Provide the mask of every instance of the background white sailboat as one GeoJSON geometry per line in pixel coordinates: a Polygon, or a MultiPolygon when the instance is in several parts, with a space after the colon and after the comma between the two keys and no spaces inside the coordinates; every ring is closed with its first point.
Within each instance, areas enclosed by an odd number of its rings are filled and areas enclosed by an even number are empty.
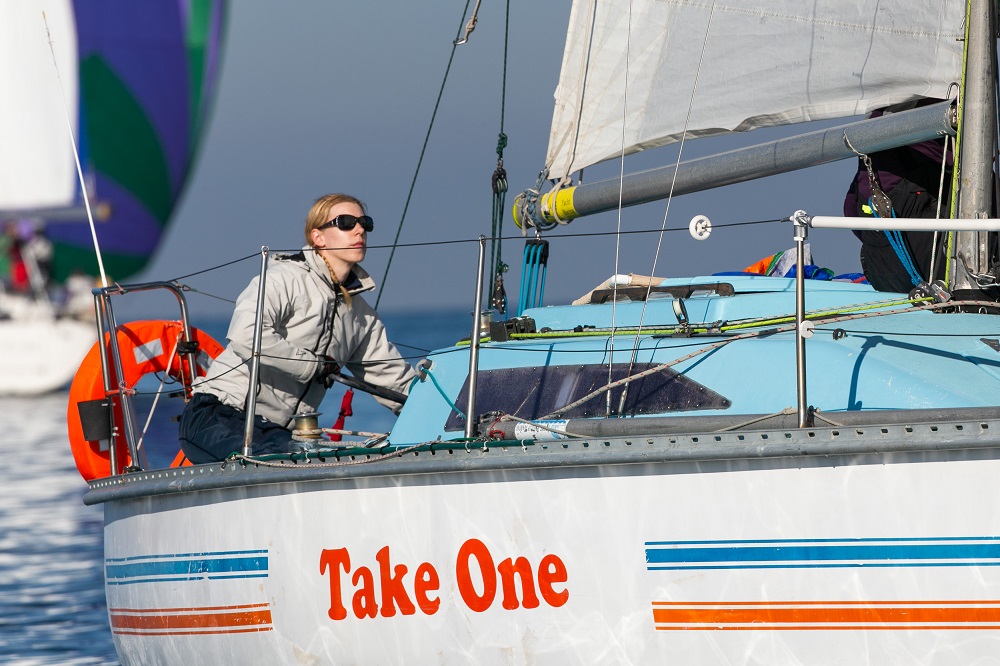
{"type": "Polygon", "coordinates": [[[153,2],[136,5],[100,0],[93,2],[11,0],[0,7],[4,55],[0,64],[0,83],[8,101],[0,111],[0,223],[21,256],[7,244],[2,251],[25,263],[22,275],[4,275],[0,299],[0,394],[33,394],[64,387],[96,337],[89,290],[99,279],[99,270],[81,184],[75,167],[74,140],[78,150],[106,273],[112,281],[121,281],[141,271],[155,250],[187,182],[217,82],[224,13],[223,2],[153,2]],[[32,243],[42,251],[30,252],[32,243]]]}

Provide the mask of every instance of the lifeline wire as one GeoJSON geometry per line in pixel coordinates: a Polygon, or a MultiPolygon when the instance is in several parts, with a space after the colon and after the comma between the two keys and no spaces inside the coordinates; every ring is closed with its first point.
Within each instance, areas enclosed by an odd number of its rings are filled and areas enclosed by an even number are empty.
{"type": "MultiPolygon", "coordinates": [[[[668,232],[688,232],[688,228],[634,230],[610,232],[585,232],[561,234],[561,238],[577,238],[661,233],[668,232]]],[[[426,247],[470,243],[479,243],[478,239],[468,238],[451,240],[419,242],[369,246],[368,250],[402,247],[426,247]]],[[[251,254],[198,271],[173,278],[168,282],[178,282],[184,279],[208,273],[251,259],[259,257],[259,253],[251,254]]],[[[712,225],[716,229],[731,227],[750,226],[783,222],[787,220],[775,218],[770,219],[712,225]]],[[[233,302],[232,300],[195,289],[185,285],[179,285],[182,289],[227,302],[233,302]]],[[[295,248],[274,251],[278,253],[298,252],[301,248],[295,248]]],[[[428,352],[422,348],[397,344],[397,346],[405,346],[419,352],[428,352]]],[[[502,238],[508,240],[516,240],[521,236],[507,236],[502,238]]],[[[145,394],[152,392],[142,391],[136,393],[145,394]]],[[[226,373],[236,369],[232,368],[226,373]]],[[[407,356],[406,358],[418,358],[407,356]]]]}
{"type": "MultiPolygon", "coordinates": [[[[644,234],[656,234],[676,232],[690,233],[686,226],[677,228],[636,230],[616,232],[588,232],[560,234],[559,238],[574,238],[644,234]]],[[[392,248],[402,248],[425,247],[471,243],[479,243],[478,238],[467,238],[450,240],[413,242],[409,243],[395,243],[391,245],[367,245],[368,250],[392,248]]],[[[788,222],[788,218],[773,218],[771,219],[723,224],[712,224],[713,231],[724,228],[788,222]]],[[[516,240],[522,236],[503,236],[502,240],[516,240]]],[[[275,250],[275,252],[295,252],[299,250],[275,250]]],[[[345,248],[329,248],[333,249],[347,249],[345,248]]]]}
{"type": "Polygon", "coordinates": [[[177,277],[170,281],[174,282],[199,275],[216,270],[253,258],[259,258],[260,254],[259,251],[252,254],[221,264],[199,271],[177,277]]]}

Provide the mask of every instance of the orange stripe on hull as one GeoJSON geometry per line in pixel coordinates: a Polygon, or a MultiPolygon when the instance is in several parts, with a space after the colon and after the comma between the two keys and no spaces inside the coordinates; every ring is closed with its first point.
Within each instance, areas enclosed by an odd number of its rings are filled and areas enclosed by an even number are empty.
{"type": "Polygon", "coordinates": [[[653,618],[658,630],[681,630],[830,629],[994,629],[1000,626],[1000,601],[925,601],[863,602],[824,601],[820,602],[743,602],[717,603],[653,602],[653,618]]]}
{"type": "Polygon", "coordinates": [[[242,605],[240,606],[173,609],[133,609],[115,608],[109,610],[111,627],[114,633],[125,634],[151,634],[176,635],[184,633],[230,633],[271,630],[272,617],[268,605],[242,605]]]}

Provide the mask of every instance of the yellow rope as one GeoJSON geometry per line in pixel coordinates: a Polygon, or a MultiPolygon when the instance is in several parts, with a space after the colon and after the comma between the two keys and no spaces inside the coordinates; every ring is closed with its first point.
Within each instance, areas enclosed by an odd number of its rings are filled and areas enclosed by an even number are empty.
{"type": "MultiPolygon", "coordinates": [[[[626,335],[634,335],[639,329],[635,327],[627,328],[575,331],[553,331],[529,333],[511,333],[509,337],[513,340],[524,340],[558,338],[573,338],[600,337],[626,335]]],[[[915,305],[932,300],[930,296],[916,299],[904,299],[876,302],[849,308],[808,312],[804,315],[806,320],[814,320],[897,306],[915,305]]],[[[791,314],[767,319],[748,319],[718,327],[719,333],[781,324],[795,321],[795,315],[791,314]]],[[[658,328],[645,328],[644,333],[651,336],[658,335],[674,334],[679,331],[679,327],[662,327],[658,328]]],[[[692,326],[688,330],[693,333],[708,333],[716,329],[703,324],[699,326],[692,326]]],[[[462,346],[470,344],[466,340],[462,340],[455,345],[462,346]]],[[[481,342],[490,342],[489,337],[482,337],[481,342]]]]}

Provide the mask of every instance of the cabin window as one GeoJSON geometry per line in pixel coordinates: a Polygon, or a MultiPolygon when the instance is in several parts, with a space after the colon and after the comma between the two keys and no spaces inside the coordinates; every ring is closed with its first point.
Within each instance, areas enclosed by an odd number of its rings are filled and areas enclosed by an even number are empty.
{"type": "MultiPolygon", "coordinates": [[[[531,420],[540,418],[582,398],[608,382],[608,367],[604,365],[565,365],[510,368],[480,371],[478,377],[476,410],[480,415],[492,412],[500,412],[531,420]]],[[[666,368],[629,383],[623,410],[618,413],[624,386],[612,389],[612,413],[617,416],[660,415],[661,413],[730,408],[731,401],[697,382],[666,368]]],[[[607,409],[607,395],[602,393],[568,410],[556,418],[581,418],[604,417],[607,409]]],[[[444,427],[448,431],[465,429],[464,419],[453,412],[444,427]]],[[[612,368],[612,381],[622,379],[628,370],[628,364],[615,364],[612,368]]],[[[468,379],[455,402],[460,409],[465,409],[468,399],[468,379]]],[[[636,364],[631,368],[634,375],[656,366],[652,364],[636,364]]]]}

